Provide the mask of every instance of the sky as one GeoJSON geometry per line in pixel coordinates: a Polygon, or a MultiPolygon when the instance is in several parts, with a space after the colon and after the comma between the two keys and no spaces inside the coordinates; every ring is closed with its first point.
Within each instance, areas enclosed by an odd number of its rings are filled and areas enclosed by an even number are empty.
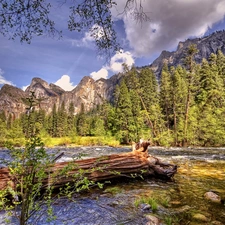
{"type": "Polygon", "coordinates": [[[117,6],[112,9],[112,13],[116,28],[118,40],[123,48],[120,52],[116,53],[108,61],[103,57],[98,56],[93,40],[88,31],[81,34],[66,30],[69,12],[68,5],[59,5],[57,0],[49,0],[52,4],[52,19],[56,21],[56,28],[62,30],[63,34],[62,39],[54,38],[43,36],[33,38],[31,44],[21,43],[17,40],[13,41],[6,38],[0,35],[0,88],[5,84],[9,84],[25,90],[25,89],[31,82],[32,78],[38,77],[50,83],[54,83],[67,91],[74,89],[79,83],[84,76],[89,76],[96,80],[102,78],[106,79],[113,75],[123,71],[122,63],[126,63],[130,68],[132,65],[139,66],[143,66],[151,64],[160,54],[163,50],[174,51],[180,41],[184,41],[189,38],[200,37],[208,35],[217,30],[221,30],[225,29],[225,0],[142,0],[142,4],[144,11],[148,16],[149,20],[140,23],[128,14],[122,14],[126,0],[116,0],[117,6]]]}

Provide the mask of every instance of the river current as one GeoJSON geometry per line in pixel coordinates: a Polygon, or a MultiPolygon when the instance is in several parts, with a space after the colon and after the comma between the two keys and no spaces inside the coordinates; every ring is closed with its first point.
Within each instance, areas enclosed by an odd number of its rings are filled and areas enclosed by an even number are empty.
{"type": "MultiPolygon", "coordinates": [[[[166,161],[178,165],[178,171],[172,181],[166,181],[148,178],[144,180],[127,180],[105,185],[103,189],[93,188],[88,192],[80,194],[75,194],[72,200],[61,198],[54,202],[53,207],[56,219],[52,221],[47,222],[47,215],[45,206],[31,218],[30,224],[35,225],[56,225],[66,224],[71,225],[121,225],[125,224],[136,225],[151,225],[149,217],[158,218],[158,224],[193,225],[203,224],[216,225],[221,225],[225,224],[225,207],[224,203],[215,203],[205,199],[204,194],[211,190],[225,200],[225,148],[169,148],[149,147],[149,153],[166,161]],[[157,205],[157,210],[153,210],[145,204],[136,204],[140,198],[150,198],[154,199],[157,205]]],[[[78,147],[74,148],[66,148],[48,149],[49,153],[56,152],[64,152],[64,156],[57,161],[68,161],[74,158],[80,157],[85,158],[96,157],[104,155],[130,151],[130,148],[96,147],[78,147]]],[[[6,224],[4,219],[8,216],[4,212],[0,212],[0,224],[6,224]]],[[[8,158],[8,150],[0,150],[0,158],[8,158]]],[[[11,220],[8,224],[19,224],[15,218],[7,217],[11,220]]]]}

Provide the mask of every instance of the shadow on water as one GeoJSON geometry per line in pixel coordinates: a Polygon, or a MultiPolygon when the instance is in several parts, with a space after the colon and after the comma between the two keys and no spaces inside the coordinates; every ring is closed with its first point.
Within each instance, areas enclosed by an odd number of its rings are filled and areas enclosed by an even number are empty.
{"type": "MultiPolygon", "coordinates": [[[[169,148],[167,149],[150,147],[149,151],[151,154],[164,160],[179,165],[178,172],[175,176],[173,181],[167,182],[160,180],[153,179],[139,180],[133,180],[117,182],[110,185],[105,185],[103,189],[93,189],[89,192],[74,196],[73,202],[63,198],[58,200],[53,204],[54,212],[56,213],[57,219],[51,222],[45,222],[47,218],[44,207],[38,216],[38,220],[32,218],[31,224],[37,224],[41,225],[50,224],[102,225],[106,224],[111,225],[120,225],[124,224],[137,225],[148,224],[148,216],[149,214],[159,218],[161,224],[190,225],[209,224],[220,225],[225,224],[225,205],[221,203],[214,203],[205,199],[204,194],[210,190],[215,192],[223,199],[225,199],[225,148],[188,148],[184,149],[180,148],[169,148]],[[153,212],[151,207],[149,207],[145,204],[136,204],[140,198],[145,199],[153,198],[157,204],[157,209],[153,212]]],[[[91,147],[82,147],[78,148],[59,149],[65,152],[65,156],[59,160],[66,161],[85,153],[85,158],[130,151],[130,148],[91,147]]],[[[49,152],[55,151],[50,148],[49,152]]],[[[14,220],[12,224],[17,224],[14,220]]]]}

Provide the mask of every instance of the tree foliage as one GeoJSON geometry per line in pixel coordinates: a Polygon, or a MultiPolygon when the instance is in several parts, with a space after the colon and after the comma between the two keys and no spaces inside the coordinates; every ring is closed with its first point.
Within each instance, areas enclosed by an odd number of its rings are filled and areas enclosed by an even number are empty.
{"type": "Polygon", "coordinates": [[[189,67],[183,67],[180,65],[176,68],[173,67],[169,68],[165,64],[162,71],[160,83],[157,81],[152,71],[148,68],[137,69],[134,67],[130,70],[125,67],[125,70],[121,80],[115,89],[113,102],[106,102],[86,113],[83,106],[79,114],[75,114],[73,104],[71,104],[67,112],[63,103],[58,109],[54,104],[51,114],[46,115],[43,110],[37,110],[33,112],[28,105],[28,112],[32,112],[32,116],[28,113],[24,114],[17,120],[11,115],[6,116],[4,112],[0,112],[1,142],[2,146],[7,139],[16,142],[21,136],[29,137],[40,132],[46,136],[52,137],[101,136],[114,136],[123,143],[127,144],[131,141],[135,141],[141,138],[150,138],[153,144],[162,145],[224,145],[225,139],[225,124],[224,119],[225,113],[225,84],[224,79],[225,57],[219,50],[218,53],[210,56],[209,61],[203,59],[201,65],[196,65],[190,61],[190,56],[188,56],[189,67]]]}
{"type": "MultiPolygon", "coordinates": [[[[31,43],[32,38],[36,36],[46,35],[59,38],[62,37],[62,31],[57,30],[54,19],[51,18],[54,13],[52,7],[53,2],[49,0],[0,0],[0,33],[8,38],[13,40],[17,39],[21,42],[31,43]]],[[[67,0],[63,1],[59,1],[55,7],[59,7],[65,4],[69,8],[68,23],[68,31],[84,32],[88,32],[93,39],[100,54],[110,55],[114,52],[120,49],[119,43],[117,38],[112,13],[112,9],[116,7],[116,2],[113,0],[96,0],[70,1],[67,0]]],[[[136,21],[141,22],[149,19],[143,8],[142,4],[142,0],[127,0],[123,12],[118,12],[118,14],[125,14],[133,17],[136,21]]]]}
{"type": "Polygon", "coordinates": [[[33,36],[39,36],[44,34],[47,32],[49,35],[54,36],[61,33],[56,30],[54,21],[49,18],[50,9],[52,5],[44,0],[33,1],[35,0],[21,0],[17,1],[11,0],[0,0],[0,33],[8,37],[13,40],[17,38],[22,42],[30,43],[33,36]]]}

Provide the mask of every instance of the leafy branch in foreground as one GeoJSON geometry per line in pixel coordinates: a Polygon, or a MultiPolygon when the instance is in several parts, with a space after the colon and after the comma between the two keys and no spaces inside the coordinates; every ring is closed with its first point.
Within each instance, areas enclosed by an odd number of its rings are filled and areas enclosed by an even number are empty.
{"type": "Polygon", "coordinates": [[[31,43],[31,39],[35,36],[43,35],[47,33],[51,36],[61,35],[61,33],[56,30],[54,21],[49,18],[50,9],[52,5],[44,0],[34,1],[27,0],[19,1],[15,1],[1,0],[0,5],[0,33],[4,35],[10,37],[8,38],[14,40],[17,38],[22,42],[31,43]]]}
{"type": "Polygon", "coordinates": [[[122,14],[128,14],[138,22],[142,22],[149,19],[142,4],[143,0],[129,0],[125,1],[123,13],[118,12],[119,15],[112,15],[112,9],[115,9],[117,4],[115,0],[95,0],[71,1],[63,0],[56,2],[48,0],[20,0],[16,1],[10,0],[0,0],[0,33],[12,40],[18,39],[22,43],[31,43],[32,38],[36,36],[40,36],[48,34],[49,36],[58,37],[62,37],[62,32],[57,30],[53,15],[53,8],[65,5],[70,9],[69,18],[65,18],[68,22],[68,28],[70,31],[83,32],[88,32],[95,42],[98,52],[109,56],[120,48],[117,39],[113,16],[119,16],[122,14]]]}
{"type": "MultiPolygon", "coordinates": [[[[60,170],[50,170],[54,165],[54,160],[51,160],[53,156],[48,154],[45,149],[43,143],[39,137],[37,132],[34,132],[27,140],[24,148],[15,148],[11,146],[8,146],[10,152],[11,160],[7,164],[11,179],[6,189],[0,191],[0,209],[7,211],[9,217],[13,217],[18,219],[20,225],[33,224],[39,219],[37,212],[43,209],[43,207],[47,209],[48,216],[48,220],[55,219],[54,211],[52,205],[56,198],[64,196],[71,198],[74,192],[79,192],[83,190],[89,189],[90,186],[94,185],[94,181],[89,181],[82,170],[80,169],[75,173],[71,172],[72,169],[77,167],[76,163],[72,162],[67,164],[60,170]],[[57,194],[52,192],[57,188],[59,178],[62,179],[72,177],[69,182],[65,181],[63,187],[57,189],[57,194]]],[[[33,112],[32,110],[27,116],[30,117],[33,112]]],[[[35,95],[31,94],[31,101],[35,95]]],[[[30,108],[34,107],[31,104],[30,108]]]]}

